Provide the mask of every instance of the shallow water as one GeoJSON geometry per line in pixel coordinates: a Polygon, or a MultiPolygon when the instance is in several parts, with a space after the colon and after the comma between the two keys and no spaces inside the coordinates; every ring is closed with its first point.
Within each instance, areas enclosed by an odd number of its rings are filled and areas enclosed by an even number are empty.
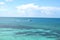
{"type": "Polygon", "coordinates": [[[57,40],[58,38],[59,37],[54,37],[54,35],[49,33],[52,33],[51,32],[51,30],[47,30],[49,31],[42,29],[28,29],[30,30],[24,29],[19,29],[7,28],[0,28],[0,40],[57,40]],[[48,33],[50,34],[48,35],[44,33],[48,33]],[[50,36],[51,35],[53,36],[50,36]]]}

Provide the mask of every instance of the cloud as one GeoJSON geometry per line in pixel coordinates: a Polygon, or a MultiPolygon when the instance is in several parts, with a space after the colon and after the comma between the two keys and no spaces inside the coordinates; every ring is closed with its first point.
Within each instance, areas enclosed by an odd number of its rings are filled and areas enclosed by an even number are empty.
{"type": "Polygon", "coordinates": [[[4,0],[7,2],[12,2],[14,0],[4,0]]]}
{"type": "Polygon", "coordinates": [[[42,6],[41,6],[31,3],[32,4],[27,4],[21,5],[16,7],[17,11],[17,12],[20,16],[31,17],[51,17],[51,15],[52,15],[56,12],[60,10],[60,7],[50,7],[44,6],[46,7],[42,6]]]}
{"type": "Polygon", "coordinates": [[[4,2],[0,2],[0,5],[6,4],[4,2]]]}

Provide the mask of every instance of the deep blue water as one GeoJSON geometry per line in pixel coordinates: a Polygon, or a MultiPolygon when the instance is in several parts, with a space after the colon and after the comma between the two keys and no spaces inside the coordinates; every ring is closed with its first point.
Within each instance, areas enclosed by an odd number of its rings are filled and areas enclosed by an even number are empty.
{"type": "Polygon", "coordinates": [[[4,25],[5,27],[5,25],[10,26],[21,26],[19,25],[24,26],[32,27],[39,28],[45,28],[49,29],[47,28],[52,29],[54,28],[59,29],[60,27],[60,18],[25,18],[13,17],[0,17],[0,25],[4,25]]]}

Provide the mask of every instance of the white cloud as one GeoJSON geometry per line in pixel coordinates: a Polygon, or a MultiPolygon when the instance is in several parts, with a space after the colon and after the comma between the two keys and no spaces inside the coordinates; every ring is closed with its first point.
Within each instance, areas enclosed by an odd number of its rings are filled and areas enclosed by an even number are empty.
{"type": "Polygon", "coordinates": [[[7,2],[12,2],[14,0],[4,0],[7,2]]]}
{"type": "Polygon", "coordinates": [[[0,2],[0,5],[6,4],[4,2],[0,2]]]}
{"type": "Polygon", "coordinates": [[[21,5],[16,7],[17,11],[20,16],[22,15],[23,16],[34,17],[38,17],[47,16],[51,16],[51,15],[55,13],[53,12],[60,10],[60,7],[46,7],[40,6],[33,4],[23,4],[25,5],[21,5]]]}

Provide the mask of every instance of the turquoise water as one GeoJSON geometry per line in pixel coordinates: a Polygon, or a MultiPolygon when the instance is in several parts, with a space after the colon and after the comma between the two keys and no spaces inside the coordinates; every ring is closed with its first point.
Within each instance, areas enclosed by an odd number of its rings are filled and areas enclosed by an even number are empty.
{"type": "Polygon", "coordinates": [[[0,40],[60,40],[60,18],[26,18],[12,17],[0,17],[0,40]]]}
{"type": "MultiPolygon", "coordinates": [[[[56,40],[56,38],[49,38],[46,36],[47,37],[40,35],[38,34],[40,33],[33,33],[36,32],[38,31],[38,29],[31,29],[29,30],[25,29],[21,30],[23,29],[18,29],[6,28],[0,28],[0,40],[56,40]],[[23,33],[26,32],[28,33],[23,33]],[[31,32],[31,33],[30,34],[30,32],[31,32]]],[[[39,30],[40,30],[40,29],[39,28],[39,30]]]]}

